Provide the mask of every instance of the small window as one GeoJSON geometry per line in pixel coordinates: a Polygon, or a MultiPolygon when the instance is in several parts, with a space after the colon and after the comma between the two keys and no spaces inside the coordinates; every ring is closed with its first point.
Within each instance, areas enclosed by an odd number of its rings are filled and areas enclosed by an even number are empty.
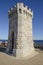
{"type": "Polygon", "coordinates": [[[22,13],[21,9],[19,9],[19,12],[22,13]]]}

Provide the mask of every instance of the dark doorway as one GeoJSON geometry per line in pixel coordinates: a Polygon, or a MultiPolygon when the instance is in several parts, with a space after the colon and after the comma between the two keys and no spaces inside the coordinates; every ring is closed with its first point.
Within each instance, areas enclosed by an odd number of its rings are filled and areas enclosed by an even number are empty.
{"type": "Polygon", "coordinates": [[[13,51],[14,45],[14,32],[12,30],[12,46],[11,50],[13,51]]]}
{"type": "MultiPolygon", "coordinates": [[[[11,46],[12,44],[11,49],[11,53],[13,53],[13,49],[15,49],[16,45],[15,47],[15,36],[14,38],[15,34],[13,30],[11,34],[12,34],[12,39],[11,46]]],[[[16,50],[14,50],[14,53],[13,55],[16,57],[16,50]]]]}

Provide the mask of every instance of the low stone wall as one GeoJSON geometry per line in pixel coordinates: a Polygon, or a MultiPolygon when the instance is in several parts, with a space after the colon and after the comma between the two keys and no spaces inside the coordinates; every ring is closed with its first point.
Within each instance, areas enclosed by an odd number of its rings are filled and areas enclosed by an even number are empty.
{"type": "Polygon", "coordinates": [[[2,46],[7,47],[8,43],[4,42],[0,42],[0,46],[2,46]]]}

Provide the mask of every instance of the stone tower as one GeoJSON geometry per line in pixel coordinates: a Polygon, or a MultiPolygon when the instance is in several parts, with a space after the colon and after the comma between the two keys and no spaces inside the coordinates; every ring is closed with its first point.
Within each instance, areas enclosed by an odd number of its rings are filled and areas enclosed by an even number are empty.
{"type": "Polygon", "coordinates": [[[7,52],[11,52],[12,50],[13,55],[16,57],[23,57],[29,55],[31,52],[32,54],[33,49],[34,50],[32,36],[32,25],[33,11],[32,10],[22,3],[17,3],[16,6],[15,6],[8,11],[9,21],[9,30],[8,43],[7,52]]]}

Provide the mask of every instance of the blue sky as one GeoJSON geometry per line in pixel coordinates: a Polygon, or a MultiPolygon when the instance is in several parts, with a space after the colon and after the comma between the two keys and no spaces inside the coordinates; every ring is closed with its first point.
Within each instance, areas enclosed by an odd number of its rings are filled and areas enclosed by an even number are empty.
{"type": "Polygon", "coordinates": [[[9,23],[8,14],[8,10],[12,7],[18,2],[22,2],[33,10],[33,23],[32,21],[33,27],[33,39],[38,40],[43,40],[43,0],[0,0],[0,39],[8,39],[8,29],[9,23]]]}

